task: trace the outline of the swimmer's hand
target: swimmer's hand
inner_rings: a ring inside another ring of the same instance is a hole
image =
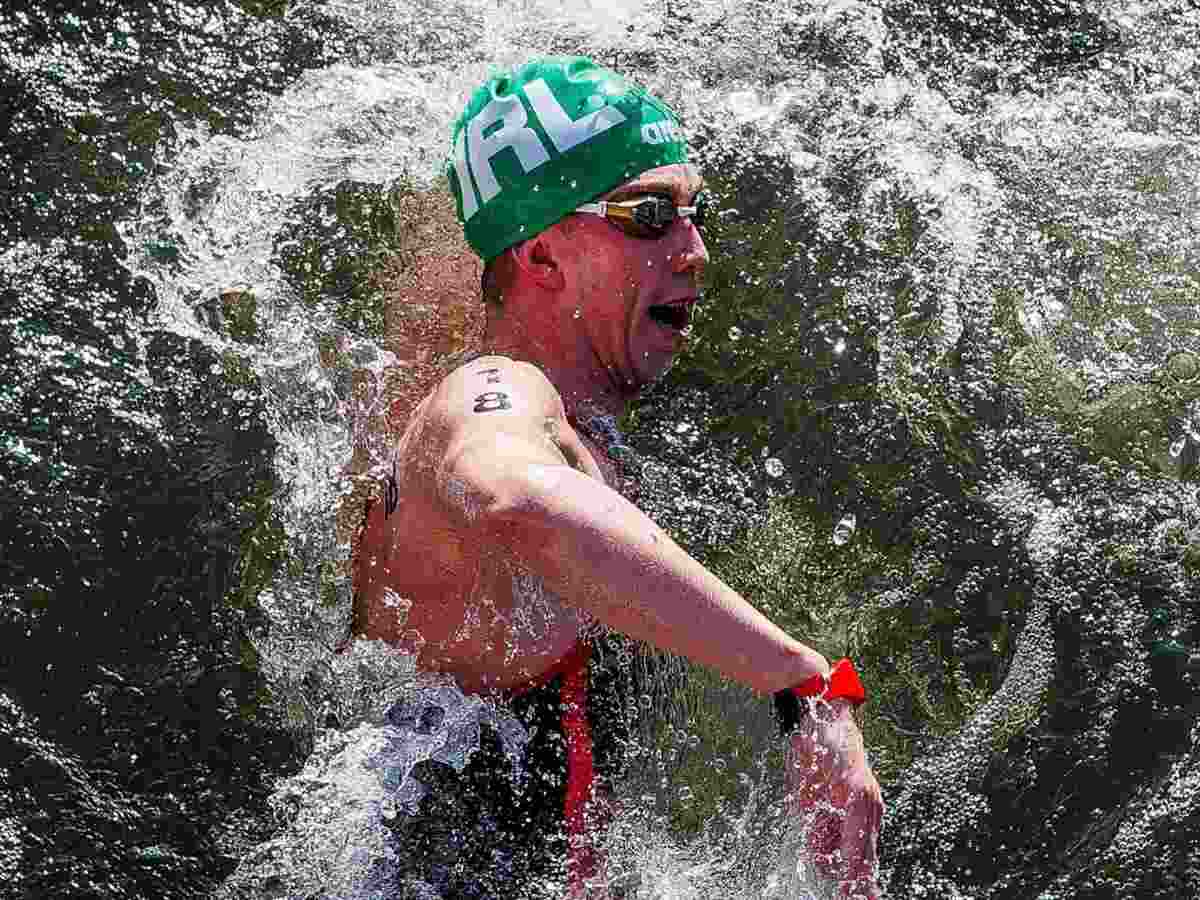
[[[884,811],[880,787],[867,762],[862,737],[847,701],[838,699],[828,703],[818,703],[815,715],[804,717],[798,729],[791,736],[787,755],[786,778],[788,811],[793,815],[803,817],[809,825],[807,853],[818,874],[839,886],[838,897],[847,900],[878,900],[883,896],[877,881],[877,839]]]

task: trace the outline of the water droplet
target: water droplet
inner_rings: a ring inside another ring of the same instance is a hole
[[[839,546],[845,545],[850,539],[856,529],[856,516],[853,514],[847,514],[837,523],[832,536],[833,543]]]
[[[582,316],[582,312],[580,308],[577,308],[573,314],[573,319],[579,320]]]

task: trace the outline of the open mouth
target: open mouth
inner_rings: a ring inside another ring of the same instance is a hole
[[[681,331],[690,324],[692,303],[689,298],[665,304],[650,305],[648,312],[650,318],[662,325]]]

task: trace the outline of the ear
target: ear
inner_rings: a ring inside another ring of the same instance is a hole
[[[513,261],[524,277],[545,291],[558,292],[565,288],[565,278],[561,266],[562,260],[558,235],[551,233],[555,226],[550,229],[505,251],[512,254]]]

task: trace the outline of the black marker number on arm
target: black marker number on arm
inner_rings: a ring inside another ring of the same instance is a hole
[[[487,383],[491,384],[496,383],[500,383],[501,379],[499,374],[500,370],[497,368],[490,368],[488,369],[481,370],[476,373],[477,374],[486,376]]]
[[[476,396],[473,411],[479,413],[511,409],[512,407],[507,394],[500,391],[489,391]]]

